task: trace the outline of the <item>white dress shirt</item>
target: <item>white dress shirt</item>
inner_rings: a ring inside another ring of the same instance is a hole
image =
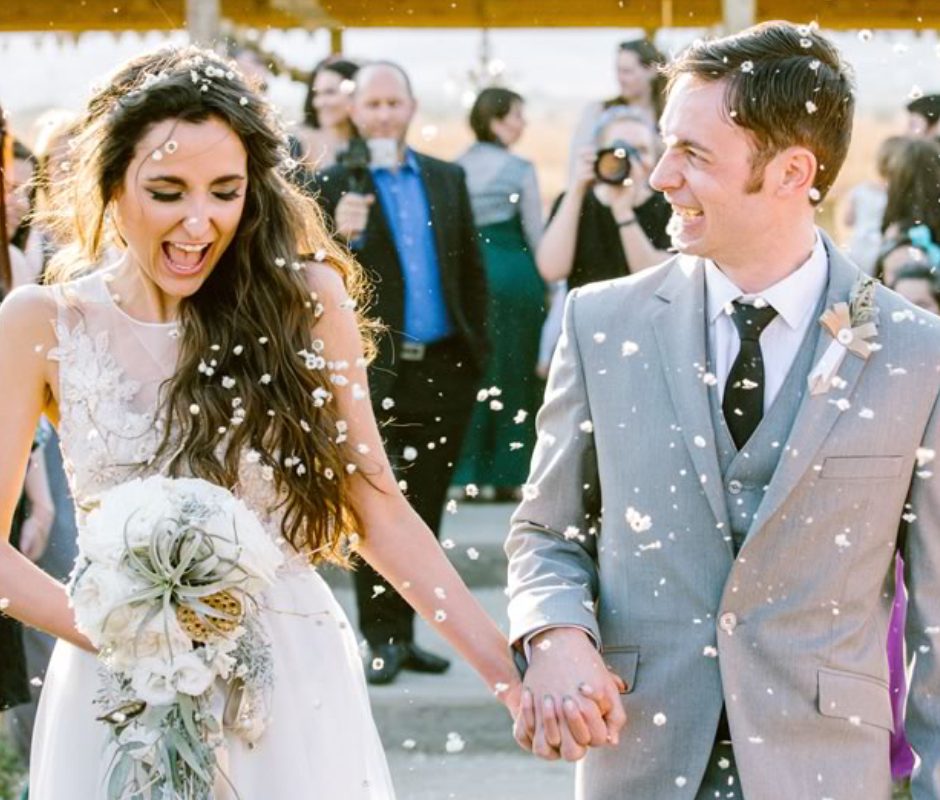
[[[810,326],[816,322],[815,311],[828,283],[828,259],[822,239],[817,233],[813,249],[807,261],[785,278],[758,294],[745,294],[711,261],[705,261],[706,305],[708,321],[708,352],[711,369],[717,380],[718,397],[723,399],[728,375],[740,349],[740,338],[736,327],[729,315],[734,300],[752,304],[759,298],[776,310],[778,315],[763,330],[760,339],[765,375],[764,388],[764,413],[770,408],[782,385]]]

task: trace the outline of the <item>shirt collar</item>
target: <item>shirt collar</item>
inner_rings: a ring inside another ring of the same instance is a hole
[[[805,322],[806,317],[814,311],[828,281],[828,258],[822,238],[817,231],[813,249],[808,259],[797,269],[780,281],[758,294],[747,294],[741,291],[713,261],[705,260],[706,301],[709,324],[714,323],[720,314],[725,312],[725,307],[735,300],[753,301],[759,296],[773,307],[790,328],[797,329]]]
[[[416,154],[410,147],[406,147],[404,151],[404,160],[397,171],[410,170],[420,175],[420,166]],[[380,172],[390,173],[394,171],[382,167],[369,167],[373,173]]]

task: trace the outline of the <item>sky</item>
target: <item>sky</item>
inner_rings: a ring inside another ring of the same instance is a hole
[[[90,32],[76,38],[51,34],[0,34],[0,101],[14,117],[31,116],[49,105],[80,109],[93,83],[129,56],[168,41],[185,42],[185,33],[117,34]],[[504,64],[504,83],[521,92],[527,99],[531,114],[544,116],[573,104],[579,108],[590,99],[613,93],[612,55],[617,42],[640,35],[637,29],[509,29],[489,33],[491,56]],[[409,72],[425,110],[433,114],[463,113],[462,97],[472,85],[468,74],[478,67],[482,36],[478,30],[351,29],[345,35],[346,52],[352,56],[388,58],[399,61]],[[913,91],[940,90],[940,64],[936,32],[839,32],[832,35],[857,74],[861,113],[889,114]],[[327,32],[269,31],[262,43],[297,67],[308,68],[328,52]],[[283,108],[287,119],[298,115],[304,87],[286,80],[273,82],[272,99]],[[661,30],[656,40],[662,49],[674,52],[704,31],[700,29]]]

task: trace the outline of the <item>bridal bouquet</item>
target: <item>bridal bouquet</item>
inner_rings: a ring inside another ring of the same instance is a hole
[[[284,556],[253,513],[229,491],[203,480],[152,477],[122,483],[100,495],[79,530],[79,557],[69,590],[78,628],[99,649],[104,684],[97,701],[104,708],[100,720],[110,725],[114,749],[106,783],[108,800],[152,798],[158,800],[210,800],[219,764],[215,749],[223,743],[222,721],[251,743],[259,737],[265,723],[265,700],[273,679],[270,648],[257,615],[259,594],[272,582]]]

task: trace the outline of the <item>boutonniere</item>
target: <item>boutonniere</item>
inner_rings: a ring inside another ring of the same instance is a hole
[[[877,346],[869,340],[877,335],[877,308],[874,303],[876,281],[868,276],[861,276],[851,291],[848,303],[841,302],[826,310],[818,321],[833,339],[819,361],[809,374],[808,383],[811,394],[815,395],[827,393],[832,386],[841,365],[849,352],[865,361]]]

